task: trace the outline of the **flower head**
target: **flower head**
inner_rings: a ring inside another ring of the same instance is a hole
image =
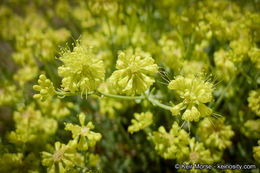
[[[1,81],[3,86],[0,86],[0,106],[5,105],[10,105],[14,103],[18,102],[18,101],[22,94],[21,91],[19,91],[16,86],[16,85],[5,82],[3,82]]]
[[[37,145],[39,141],[48,139],[48,138],[56,132],[58,126],[57,122],[53,119],[42,116],[41,112],[40,111],[35,109],[33,104],[29,104],[26,108],[22,108],[17,111],[15,111],[13,117],[15,124],[15,130],[10,132],[8,136],[9,141],[12,143],[17,144],[21,144],[29,142],[34,143],[32,144]]]
[[[166,66],[170,67],[171,68],[176,71],[177,71],[182,68],[182,67],[184,63],[184,58],[183,60],[184,52],[183,47],[181,43],[177,41],[169,39],[164,36],[160,39],[159,43],[162,48],[163,60]]]
[[[246,136],[250,138],[252,138],[259,139],[260,137],[260,119],[256,119],[258,120],[247,120],[244,124],[241,130],[242,133]]]
[[[227,55],[228,53],[222,49],[214,53],[214,61],[216,65],[216,73],[219,77],[224,79],[225,81],[229,81],[233,75],[235,75],[236,70],[235,67],[234,63],[228,59]]]
[[[260,68],[260,49],[256,48],[258,47],[254,47],[250,49],[249,53],[248,53],[252,62],[255,63],[256,66],[259,70]]]
[[[196,142],[194,136],[193,138],[189,140],[189,146],[188,144],[189,149],[188,152],[184,153],[183,157],[177,158],[178,162],[182,163],[186,163],[188,164],[192,163],[192,164],[196,163],[205,164],[211,164],[213,161],[211,157],[211,154],[209,150],[204,147],[203,143],[199,143],[197,140]]]
[[[85,115],[86,114],[82,113],[79,115],[80,125],[82,126],[70,124],[72,123],[65,124],[65,130],[68,130],[72,132],[72,136],[74,140],[77,144],[77,148],[80,150],[87,150],[88,148],[88,146],[93,147],[96,143],[96,142],[100,140],[102,136],[101,135],[100,133],[96,133],[90,130],[95,128],[91,121],[86,126],[85,123]]]
[[[212,83],[203,81],[201,78],[197,77],[187,77],[185,78],[181,76],[178,76],[173,80],[169,83],[168,88],[176,91],[183,100],[182,102],[174,106],[173,105],[172,111],[173,115],[177,115],[181,113],[181,109],[182,110],[186,108],[182,116],[182,119],[188,121],[197,121],[201,118],[199,117],[204,117],[209,116],[212,112],[212,110],[204,104],[210,102],[213,98],[212,94],[213,90],[213,85]]]
[[[234,132],[232,130],[230,125],[225,125],[224,122],[225,118],[214,120],[214,125],[209,121],[211,120],[207,119],[207,118],[200,122],[199,127],[197,132],[199,136],[201,141],[203,141],[206,146],[211,147],[215,147],[221,150],[222,150],[228,147],[232,144],[231,139],[232,136],[234,136]]]
[[[145,128],[146,127],[152,124],[153,120],[153,116],[151,112],[142,112],[141,114],[137,113],[134,114],[135,119],[133,119],[131,120],[132,126],[131,124],[128,128],[128,130],[131,134]]]
[[[0,172],[11,172],[16,171],[18,172],[21,167],[23,163],[23,157],[24,157],[22,153],[6,153],[2,155],[1,154],[0,161]]]
[[[42,165],[48,167],[47,170],[47,171],[51,173],[55,173],[57,171],[63,173],[71,171],[75,165],[76,164],[80,165],[81,164],[82,164],[83,159],[81,155],[80,155],[75,151],[71,149],[69,145],[61,144],[60,142],[56,142],[55,145],[55,150],[53,153],[45,152],[45,151],[41,153],[42,159]]]
[[[62,87],[63,87],[65,91],[69,91],[73,93],[77,92],[86,93],[90,91],[94,91],[103,81],[105,76],[105,71],[103,63],[103,61],[92,53],[92,51],[90,48],[86,48],[78,44],[74,47],[74,48],[72,52],[67,50],[63,52],[62,57],[61,55],[60,59],[63,63],[63,65],[58,68],[58,74],[63,77],[62,82]]]
[[[255,159],[255,160],[259,162],[260,160],[260,140],[258,140],[258,146],[253,147],[253,152],[254,154],[253,155]]]
[[[250,91],[248,99],[248,103],[249,103],[248,105],[250,109],[251,107],[251,109],[256,115],[260,116],[260,89],[256,90],[254,90]]]
[[[141,94],[142,93],[148,89],[154,82],[154,80],[153,75],[157,72],[158,68],[153,59],[149,54],[141,51],[142,50],[136,49],[135,52],[131,49],[128,50],[123,52],[120,52],[118,58],[116,66],[117,70],[113,72],[113,73],[109,79],[109,83],[114,87],[117,89],[118,93],[129,95]]]
[[[188,153],[188,149],[187,145],[189,144],[189,135],[185,130],[181,129],[180,129],[179,125],[175,122],[172,126],[171,130],[168,133],[163,126],[159,127],[158,131],[154,132],[153,133],[153,140],[155,144],[155,149],[163,158],[167,159],[171,159],[182,158],[184,153]]]
[[[234,40],[230,42],[230,48],[231,48],[229,52],[228,57],[231,61],[235,62],[235,63],[243,61],[245,58],[250,49],[251,44],[250,43],[249,38],[245,37],[246,38],[241,38],[237,40]]]

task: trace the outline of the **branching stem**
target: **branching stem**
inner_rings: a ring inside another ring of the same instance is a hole
[[[111,94],[105,93],[98,91],[97,94],[99,96],[103,96],[116,99],[129,100],[141,100],[145,99],[145,96],[124,96]]]
[[[172,107],[164,104],[160,103],[161,102],[156,99],[150,96],[151,97],[147,97],[148,101],[149,101],[155,106],[157,106],[163,109],[171,111]]]
[[[162,103],[160,103],[160,101],[151,96],[124,96],[111,94],[105,93],[99,91],[98,90],[97,95],[102,96],[103,96],[116,99],[129,100],[142,100],[146,99],[150,102],[155,106],[157,106],[163,109],[171,111],[170,110],[173,108],[170,106],[166,105]]]

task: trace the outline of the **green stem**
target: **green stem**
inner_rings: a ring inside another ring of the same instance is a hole
[[[246,74],[241,67],[242,70],[240,70],[240,73],[248,80],[252,83],[254,82],[251,78],[251,77]]]
[[[132,140],[130,139],[129,134],[125,128],[124,128],[120,119],[118,118],[116,119],[118,126],[118,127],[121,133],[123,133],[124,138],[126,139],[128,144],[132,147],[134,146],[134,144]]]
[[[223,99],[225,94],[230,87],[234,80],[235,80],[236,76],[237,75],[234,75],[231,80],[230,80],[228,84],[224,90],[221,94],[221,95],[218,99],[214,108],[214,110],[216,110]]]
[[[103,96],[116,99],[129,100],[142,100],[146,99],[152,103],[152,104],[161,108],[167,110],[171,111],[172,107],[161,103],[157,100],[150,96],[146,97],[147,96],[126,96],[116,95],[105,93],[99,91],[98,90],[97,95],[102,96]]]
[[[111,94],[105,93],[98,91],[95,92],[96,95],[101,97],[103,96],[115,99],[128,100],[142,100],[146,99],[150,102],[155,106],[159,107],[163,109],[171,111],[172,107],[164,104],[160,103],[160,101],[156,99],[151,96],[124,96]],[[60,96],[69,96],[73,95],[72,93],[68,93],[60,91],[55,91],[56,94]],[[87,95],[91,95],[94,93],[90,93]]]
[[[152,97],[148,97],[147,99],[154,105],[159,107],[163,109],[171,111],[172,107],[161,103],[157,100]]]
[[[185,55],[185,59],[191,60],[190,59],[193,52],[195,43],[194,42],[194,35],[192,35],[189,39],[188,45],[187,48]]]
[[[145,96],[124,96],[111,94],[105,93],[99,91],[96,93],[100,96],[103,96],[116,99],[129,100],[141,100],[145,99]]]
[[[49,76],[51,80],[55,85],[57,82],[56,77],[51,69],[49,64],[44,62],[43,64],[45,64],[43,66],[45,71],[46,71],[48,76]]]
[[[149,126],[143,129],[143,130],[149,139],[150,141],[152,138],[153,137],[151,128]]]

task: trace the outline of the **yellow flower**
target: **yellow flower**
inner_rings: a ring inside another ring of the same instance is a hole
[[[256,90],[254,90],[250,91],[248,99],[248,103],[249,103],[248,105],[250,109],[251,107],[251,109],[256,115],[260,116],[260,89]]]
[[[44,101],[48,98],[51,98],[55,93],[54,87],[52,82],[48,79],[46,77],[43,73],[42,75],[40,75],[38,82],[39,85],[35,85],[34,84],[33,89],[40,92],[39,94],[35,94],[34,97],[36,99],[41,99],[39,100]]]
[[[222,150],[228,147],[232,144],[231,139],[234,135],[234,133],[232,130],[230,125],[225,125],[224,122],[225,119],[223,117],[222,119],[218,119],[213,121],[213,125],[212,122],[211,123],[209,119],[204,119],[204,120],[200,122],[199,127],[197,132],[198,136],[199,134],[200,140],[204,142],[206,146],[211,147],[215,147],[221,150]]]
[[[74,168],[75,164],[81,165],[83,161],[83,157],[75,151],[72,149],[71,149],[69,145],[61,144],[60,142],[56,142],[55,145],[55,150],[53,153],[45,152],[45,151],[41,153],[42,159],[42,165],[48,167],[47,170],[50,173],[56,173],[56,171],[57,169],[59,173],[71,172],[70,171]]]
[[[200,118],[203,117],[209,116],[212,112],[212,110],[204,104],[210,102],[213,98],[212,94],[213,90],[213,84],[209,82],[204,81],[200,78],[194,76],[185,78],[181,76],[178,76],[173,80],[169,83],[168,88],[176,91],[183,100],[182,102],[174,106],[173,105],[172,111],[171,109],[173,115],[177,115],[181,114],[181,110],[185,109],[185,110],[182,116],[182,119],[188,121],[199,121]]]
[[[153,58],[149,55],[149,53],[142,52],[141,50],[137,49],[135,51],[131,49],[126,50],[128,51],[120,52],[119,54],[116,66],[117,70],[113,72],[113,73],[109,79],[108,83],[114,87],[115,87],[118,93],[122,94],[131,95],[140,94],[147,90],[154,82],[154,78],[153,75],[158,71],[158,67],[154,62]]]
[[[184,157],[184,154],[188,152],[188,148],[187,146],[189,143],[189,134],[185,131],[186,130],[180,129],[179,125],[175,122],[169,132],[167,132],[163,126],[160,126],[158,130],[158,131],[153,132],[153,140],[155,144],[155,149],[163,158],[168,159],[173,159],[180,158]]]
[[[253,147],[253,152],[254,154],[253,155],[256,161],[259,162],[260,162],[260,140],[258,140],[258,146]]]
[[[180,163],[191,164],[197,163],[195,164],[211,164],[213,163],[213,159],[212,159],[210,151],[204,147],[203,143],[199,143],[197,140],[196,142],[194,136],[193,138],[189,140],[188,149],[189,147],[188,151],[181,151],[180,149],[180,152],[183,152],[183,156],[178,158],[177,157],[177,161]],[[200,170],[194,168],[194,167],[189,171],[192,172],[200,172]]]
[[[93,147],[96,143],[96,142],[100,140],[102,136],[100,133],[96,133],[90,130],[94,128],[94,125],[90,121],[86,126],[85,123],[85,115],[86,114],[82,113],[79,115],[80,125],[82,126],[70,124],[72,123],[65,124],[65,130],[68,130],[72,132],[72,136],[74,140],[77,144],[77,148],[80,150],[87,150],[88,148],[88,146]],[[87,140],[86,138],[87,136]]]
[[[260,49],[256,48],[258,47],[254,47],[250,49],[249,53],[248,53],[252,62],[255,63],[257,68],[260,69]]]
[[[147,127],[152,124],[153,120],[153,116],[151,112],[142,112],[141,114],[137,113],[134,114],[135,119],[133,119],[131,120],[132,126],[131,124],[128,128],[128,130],[131,134]]]
[[[78,44],[74,48],[72,52],[68,51],[70,50],[65,50],[60,58],[60,59],[63,63],[63,65],[58,68],[58,74],[63,77],[62,82],[62,86],[64,90],[65,91],[69,91],[72,93],[79,92],[87,94],[87,92],[93,91],[103,82],[105,75],[105,71],[103,63],[103,61],[99,58],[95,56],[90,48],[86,48]]]

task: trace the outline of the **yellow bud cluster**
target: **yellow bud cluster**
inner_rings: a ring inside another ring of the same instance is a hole
[[[45,78],[47,77],[43,74],[39,76],[38,84],[40,85],[34,85],[33,88],[35,91],[39,91],[40,92],[39,94],[35,94],[34,97],[36,99],[40,99],[41,101],[45,101],[47,98],[52,97],[55,93],[54,86],[53,88],[53,84],[49,79]]]

